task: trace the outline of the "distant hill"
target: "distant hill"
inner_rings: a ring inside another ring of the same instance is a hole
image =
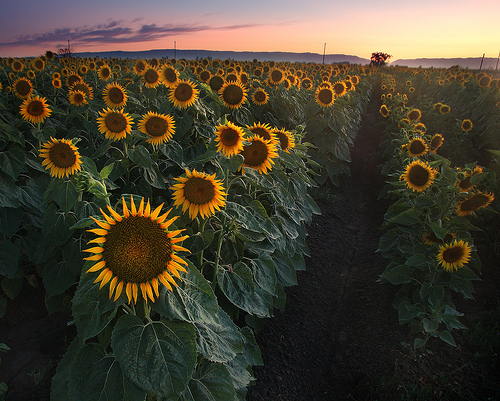
[[[477,57],[475,58],[428,58],[406,59],[399,59],[391,62],[389,66],[393,66],[397,65],[400,66],[430,68],[430,67],[439,68],[448,68],[457,65],[461,66],[462,68],[479,69],[481,62],[481,57]],[[482,69],[494,70],[496,66],[497,60],[496,58],[487,58],[485,57],[483,62]]]
[[[228,59],[236,61],[251,61],[255,59],[259,61],[273,61],[280,62],[284,61],[293,62],[302,62],[323,63],[323,55],[315,53],[272,52],[246,52],[227,51],[164,49],[156,49],[158,50],[140,51],[120,51],[98,52],[84,52],[74,54],[79,57],[120,58],[141,59],[160,58],[169,58],[186,59],[190,60],[207,58],[223,60]],[[326,54],[324,61],[325,64],[339,63],[362,64],[369,64],[371,60],[351,55],[337,54]]]

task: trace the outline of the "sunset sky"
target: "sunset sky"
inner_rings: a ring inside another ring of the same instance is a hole
[[[88,1],[56,0],[36,1],[32,0],[2,1],[0,17],[0,57],[20,57],[41,55],[47,50],[56,51],[67,44],[68,39],[76,52],[122,50],[173,49],[175,40],[177,49],[194,49],[236,51],[274,51],[322,53],[326,42],[326,54],[346,54],[369,58],[372,52],[380,51],[392,54],[394,59],[430,57],[448,58],[459,57],[497,57],[500,50],[500,0],[465,1],[461,0],[381,0],[377,1],[363,0],[344,1],[332,0],[232,0],[187,0],[174,2],[162,0],[92,0]]]

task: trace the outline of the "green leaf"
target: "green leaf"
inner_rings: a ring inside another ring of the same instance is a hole
[[[143,146],[139,145],[134,148],[130,149],[128,155],[131,161],[133,162],[140,167],[151,168],[152,164],[152,161],[151,156],[147,149]]]
[[[114,164],[114,162],[103,167],[99,174],[101,179],[107,179],[113,170]]]
[[[170,160],[172,161],[179,166],[183,166],[183,160],[184,156],[182,147],[175,141],[171,140],[170,141],[160,147],[161,152]]]
[[[231,172],[235,172],[240,168],[244,161],[244,157],[242,155],[238,154],[229,158],[224,156],[219,157],[219,161],[223,169],[227,170]]]
[[[410,257],[406,260],[405,265],[410,266],[416,266],[416,267],[420,266],[424,266],[428,265],[430,261],[428,257],[425,255],[421,253],[416,253]]]
[[[284,286],[290,286],[297,285],[297,281],[296,272],[293,264],[287,254],[277,251],[272,255],[272,257],[275,265],[278,282]]]
[[[263,289],[272,295],[274,295],[276,291],[277,279],[276,271],[274,263],[271,257],[265,253],[260,253],[258,258],[251,260],[254,282],[258,285]]]
[[[76,356],[83,345],[82,340],[77,336],[71,343],[57,366],[56,372],[52,380],[51,389],[51,400],[70,400],[68,392],[69,392],[68,384],[71,377],[70,371]]]
[[[78,200],[78,193],[74,184],[71,180],[55,179],[53,190],[53,198],[64,212],[67,213],[70,211]]]
[[[10,237],[13,233],[17,231],[21,225],[22,221],[23,213],[23,208],[10,208],[0,207],[0,233],[4,234],[5,236]]]
[[[13,181],[11,177],[4,173],[0,171],[0,207],[4,207],[17,208],[21,205],[21,190]]]
[[[12,145],[7,152],[0,152],[0,170],[9,175],[13,180],[17,179],[25,164],[25,159],[24,152],[18,145]]]
[[[404,225],[413,225],[420,222],[420,219],[418,213],[415,209],[408,209],[401,213],[400,213],[393,217],[388,220],[389,222]]]
[[[388,266],[385,271],[381,274],[381,278],[388,280],[391,284],[395,285],[399,285],[404,283],[408,283],[411,281],[410,270],[409,266],[403,265],[397,265],[395,266]]]
[[[226,362],[231,360],[239,353],[243,351],[243,338],[239,329],[226,312],[219,308],[217,313],[218,323],[201,322],[194,324],[197,334],[197,344],[199,352],[207,359],[214,362]]]
[[[190,323],[176,321],[150,322],[144,325],[139,317],[131,315],[123,315],[117,322],[112,335],[112,344],[116,357],[127,377],[137,386],[159,397],[164,397],[170,399],[177,399],[187,386],[195,368],[196,358],[196,335],[194,327]]]
[[[20,252],[16,246],[7,239],[0,242],[0,275],[4,276],[8,278],[13,279],[17,273],[18,267],[18,263],[20,256]]]
[[[427,333],[431,333],[436,331],[438,329],[439,325],[440,319],[432,319],[430,320],[426,318],[424,318],[422,322],[423,324],[424,331]]]
[[[217,316],[218,306],[217,300],[209,283],[190,261],[185,269],[189,272],[183,276],[177,287],[173,286],[173,291],[169,291],[166,287],[162,285],[158,301],[152,304],[152,308],[164,316],[171,319],[179,319],[191,322],[211,323],[218,324]]]
[[[14,279],[10,279],[5,277],[1,282],[1,286],[6,295],[11,299],[14,299],[19,293],[22,287],[23,282],[23,278],[21,277]]]
[[[413,347],[415,350],[421,348],[425,346],[426,342],[424,339],[419,338],[415,338]]]
[[[114,317],[118,308],[124,301],[124,297],[120,297],[115,303],[109,299],[109,292],[107,286],[99,291],[100,282],[96,283],[93,282],[98,275],[95,273],[85,273],[83,272],[73,300],[73,305],[72,309],[78,331],[83,340],[93,337],[100,333],[111,321]],[[87,262],[84,271],[93,264]]]
[[[8,302],[6,298],[2,296],[0,296],[0,318],[1,318],[5,315],[7,307]]]
[[[42,276],[45,290],[49,296],[52,296],[61,294],[73,284],[75,283],[78,276],[72,273],[68,266],[68,262],[64,259],[63,261],[45,264],[43,269]]]
[[[229,371],[223,364],[205,361],[196,367],[197,368],[187,387],[180,397],[179,401],[234,401],[236,398],[236,393],[233,387],[231,377]]]
[[[433,222],[432,224],[431,222],[431,229],[438,239],[442,239],[446,236],[447,232],[447,230],[443,228],[439,225]]]
[[[102,345],[95,343],[88,343],[80,349],[70,369],[70,376],[68,384],[69,392],[71,401],[107,401],[144,400],[146,396],[146,391],[136,388],[133,400],[127,390],[132,384],[127,384],[128,378],[124,375],[119,363],[112,354],[106,354]]]
[[[439,337],[440,339],[456,348],[456,343],[452,336],[450,332],[446,330],[444,330],[440,332]]]
[[[58,210],[54,204],[50,204],[44,213],[42,225],[42,232],[45,240],[53,248],[60,246],[66,242],[72,235],[70,228],[76,223],[76,218],[74,214],[70,213],[66,214]]]
[[[430,289],[428,300],[429,304],[434,308],[437,308],[443,299],[444,297],[445,291],[443,286],[439,285],[433,285]]]

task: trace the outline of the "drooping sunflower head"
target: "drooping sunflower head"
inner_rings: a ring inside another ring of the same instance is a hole
[[[114,141],[119,140],[124,138],[131,133],[132,129],[132,117],[128,113],[124,113],[121,109],[112,109],[108,108],[99,113],[100,117],[97,118],[97,122],[99,126],[99,131],[103,134],[105,134],[105,137]]]
[[[87,104],[88,104],[88,102],[83,92],[78,90],[76,91],[69,91],[68,96],[68,98],[71,104],[75,106],[81,106]]]
[[[467,263],[470,259],[472,248],[466,241],[460,240],[455,239],[454,241],[443,245],[439,247],[439,251],[437,257],[439,264],[446,270],[452,272],[461,268]]]
[[[220,180],[215,178],[215,173],[211,175],[203,172],[198,172],[194,168],[192,172],[187,169],[185,169],[186,176],[174,179],[179,182],[170,187],[173,191],[174,206],[178,207],[182,205],[182,213],[188,211],[190,219],[194,219],[199,215],[203,218],[212,216],[217,211],[226,205],[225,201],[227,194]]]
[[[218,93],[225,106],[234,109],[240,109],[245,102],[247,98],[247,90],[242,83],[235,81],[231,81],[229,82],[225,82],[219,90]]]
[[[320,106],[324,108],[328,107],[334,103],[335,99],[335,92],[329,87],[323,87],[325,88],[318,87],[315,93],[315,95],[316,103]]]
[[[22,77],[15,80],[12,85],[12,89],[14,93],[18,98],[22,99],[26,99],[31,96],[31,95],[33,91],[33,87],[31,81],[26,78]]]
[[[171,139],[175,132],[175,123],[172,116],[149,111],[139,122],[138,125],[138,130],[150,136],[147,142],[153,145],[159,145],[166,142]]]
[[[389,114],[389,110],[385,104],[384,104],[380,107],[379,111],[382,116],[386,118]]]
[[[168,64],[164,64],[160,71],[159,76],[159,78],[162,84],[168,88],[169,88],[175,85],[179,78],[179,72],[172,66]]]
[[[458,203],[456,210],[457,214],[461,216],[466,216],[471,214],[475,211],[489,205],[493,202],[494,198],[494,194],[490,193],[485,193],[478,191],[469,196],[464,200]]]
[[[409,111],[407,115],[408,120],[417,122],[416,121],[420,120],[421,116],[421,111],[418,109],[413,109]]]
[[[84,82],[78,82],[70,87],[70,90],[75,91],[82,91],[85,95],[89,101],[93,99],[93,91],[92,87],[91,87]]]
[[[244,158],[244,162],[242,167],[249,167],[255,169],[261,174],[265,174],[272,168],[272,164],[275,164],[273,159],[278,156],[275,144],[270,140],[266,140],[257,135],[255,135],[244,140],[250,143],[245,145],[240,153]]]
[[[66,77],[66,84],[69,88],[76,84],[76,83],[83,82],[83,81],[80,75],[76,74],[78,73],[70,72]]]
[[[414,191],[421,192],[429,188],[437,174],[437,171],[429,166],[424,162],[420,160],[416,160],[409,164],[406,168],[404,173],[402,177],[406,183],[406,185]]]
[[[450,106],[449,106],[445,104],[444,104],[440,107],[439,112],[442,114],[448,114],[451,110]]]
[[[134,67],[134,71],[136,75],[142,75],[145,70],[147,67],[147,63],[143,60],[139,60],[135,63]]]
[[[456,185],[460,190],[461,192],[465,192],[470,190],[470,189],[474,187],[474,186],[471,182],[471,176],[483,173],[483,169],[479,166],[475,166],[473,170],[469,173],[470,172],[465,172],[462,179],[459,179]]]
[[[473,126],[473,125],[472,121],[468,119],[464,119],[461,124],[461,127],[464,132],[468,132],[472,130]]]
[[[169,95],[169,99],[176,107],[181,108],[186,108],[192,106],[195,102],[198,97],[199,93],[199,89],[196,89],[195,84],[190,80],[178,80],[175,85],[171,87],[171,91]]]
[[[181,251],[190,252],[178,244],[188,237],[177,237],[183,230],[169,231],[169,228],[178,216],[165,220],[172,209],[160,216],[162,204],[152,211],[148,200],[146,206],[142,197],[138,210],[131,195],[130,208],[122,197],[123,215],[119,214],[108,205],[109,216],[101,209],[105,222],[91,217],[99,227],[88,231],[99,236],[87,243],[97,245],[85,250],[93,255],[84,259],[95,263],[86,273],[100,272],[94,283],[100,282],[100,290],[109,282],[109,298],[116,302],[124,289],[129,303],[137,303],[140,288],[140,294],[147,304],[148,299],[154,302],[159,296],[159,284],[163,284],[168,290],[172,291],[172,286],[178,286],[174,278],[181,279],[179,272],[188,272],[182,265],[187,265],[186,261],[176,254]]]
[[[51,115],[51,110],[47,104],[45,97],[36,96],[25,99],[20,107],[20,112],[23,118],[28,121],[32,122],[33,124],[42,123],[45,119]]]
[[[247,126],[247,127],[254,137],[256,134],[265,140],[271,140],[272,143],[276,143],[277,139],[274,133],[272,128],[269,124],[265,123],[263,124],[259,122],[260,123],[255,123],[251,126]]]
[[[51,137],[49,142],[43,144],[41,149],[39,150],[39,154],[43,159],[42,164],[46,170],[50,170],[50,176],[59,178],[68,177],[81,170],[81,157],[76,146],[69,140],[63,139],[59,140]]]
[[[264,105],[268,103],[269,96],[265,90],[260,88],[260,89],[255,90],[252,94],[252,100],[254,104],[259,105]]]
[[[444,139],[442,135],[440,134],[436,134],[431,138],[430,145],[430,150],[432,153],[436,153],[437,149],[441,147],[444,141]]]
[[[243,141],[245,134],[242,128],[237,126],[229,121],[227,124],[220,125],[216,127],[215,135],[216,135],[215,141],[218,142],[217,146],[217,150],[223,153],[227,157],[231,157],[239,153],[243,148]]]
[[[427,144],[424,139],[420,138],[414,138],[409,142],[407,147],[405,148],[407,149],[410,156],[422,156],[426,154],[429,150],[429,148]]]
[[[160,83],[160,75],[157,69],[149,66],[144,70],[142,74],[142,78],[144,82],[145,87],[150,88],[156,88]]]
[[[292,133],[283,128],[279,130],[274,128],[273,132],[276,136],[279,142],[279,143],[281,150],[290,153],[290,149],[293,149],[295,146],[295,139]]]
[[[118,108],[122,108],[126,105],[128,97],[123,87],[117,83],[110,83],[106,85],[103,91],[103,97],[105,102],[108,107],[113,109]]]
[[[435,244],[443,244],[451,242],[456,236],[454,233],[447,232],[445,236],[441,239],[438,238],[434,233],[435,232],[431,232],[429,233],[425,233],[423,237],[423,239],[424,243],[431,246]]]
[[[421,122],[418,123],[413,126],[413,128],[414,130],[420,133],[425,133],[426,129],[427,131],[426,125]]]

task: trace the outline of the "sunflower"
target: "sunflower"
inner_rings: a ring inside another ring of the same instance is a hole
[[[14,93],[18,98],[22,99],[26,99],[31,96],[31,95],[33,91],[33,87],[30,80],[26,78],[22,77],[15,80],[12,85],[12,89]]]
[[[218,92],[219,96],[223,101],[226,107],[233,109],[240,109],[245,102],[247,98],[247,89],[239,82],[225,82],[219,90]]]
[[[25,67],[25,65],[19,60],[14,60],[11,65],[12,70],[15,72],[21,72]]]
[[[283,128],[280,130],[274,129],[273,132],[276,136],[279,142],[281,149],[282,150],[290,154],[289,150],[294,148],[295,146],[295,139],[291,132],[288,131]]]
[[[487,206],[492,203],[494,199],[494,195],[491,193],[484,193],[480,191],[472,194],[467,198],[459,203],[456,209],[457,214],[461,216],[466,216],[471,214],[475,211],[479,209]]]
[[[425,163],[420,160],[416,160],[411,163],[406,167],[405,172],[402,176],[408,187],[417,192],[421,192],[427,189],[432,183],[437,174],[437,171],[429,166]]]
[[[320,106],[325,108],[333,104],[335,100],[335,93],[330,87],[326,87],[324,88],[318,87],[315,93],[316,102],[317,102]]]
[[[252,96],[252,100],[254,104],[259,105],[264,105],[268,103],[269,96],[268,96],[267,92],[263,89],[258,89],[253,92]]]
[[[86,96],[89,101],[93,99],[93,91],[92,87],[91,87],[84,82],[82,81],[83,82],[79,82],[71,86],[70,90],[75,91],[80,90],[78,91],[82,91]]]
[[[386,105],[384,104],[382,105],[381,106],[379,110],[380,114],[384,117],[388,117],[389,113],[389,111]]]
[[[252,134],[253,136],[257,135],[261,137],[262,139],[267,140],[271,140],[273,144],[277,144],[277,139],[274,133],[272,128],[269,124],[265,123],[264,124],[260,123],[254,123],[254,125],[252,126],[247,126],[247,127]]]
[[[469,261],[471,253],[472,247],[468,243],[461,240],[455,239],[453,242],[446,244],[440,246],[438,254],[437,259],[440,265],[446,270],[451,272],[458,269],[463,267]]]
[[[138,130],[150,136],[147,142],[153,145],[159,145],[170,140],[175,132],[175,123],[173,117],[169,115],[155,113],[150,111],[138,122]]]
[[[69,87],[71,87],[76,84],[83,81],[80,75],[79,75],[75,73],[70,73],[66,78],[66,85]]]
[[[179,78],[179,72],[172,66],[168,64],[164,64],[160,70],[159,74],[159,78],[161,83],[168,88],[169,88],[175,85]]]
[[[20,112],[23,118],[28,121],[32,122],[34,124],[38,123],[42,123],[46,118],[50,116],[51,112],[44,97],[37,96],[25,99],[20,107]]]
[[[451,110],[451,108],[447,105],[444,104],[440,107],[439,112],[442,114],[448,114]]]
[[[413,121],[418,121],[421,117],[421,111],[418,109],[413,109],[409,111],[407,115],[408,120]]]
[[[78,91],[69,91],[68,96],[68,98],[71,104],[75,106],[82,106],[80,105],[88,104],[88,102],[85,96],[84,92],[80,91],[76,90]]]
[[[212,75],[210,71],[205,69],[206,70],[202,70],[199,74],[199,77],[202,82],[208,83],[208,82]]]
[[[225,206],[225,199],[227,194],[220,180],[215,179],[215,173],[211,175],[202,172],[198,172],[194,168],[192,172],[186,169],[186,177],[179,177],[174,179],[179,182],[170,187],[173,191],[174,206],[178,206],[182,205],[182,212],[189,210],[189,217],[192,219],[196,218],[198,214],[203,218],[212,216],[218,210]]]
[[[425,125],[421,121],[413,126],[414,130],[419,132],[421,133],[426,131],[427,129]]]
[[[225,82],[222,76],[218,75],[214,75],[209,79],[208,84],[213,92],[218,92]]]
[[[196,89],[195,84],[189,80],[178,80],[172,88],[171,86],[171,91],[169,95],[169,100],[174,103],[175,106],[179,108],[186,108],[193,105],[198,97],[199,93],[199,89]]]
[[[45,64],[44,60],[40,58],[36,58],[32,63],[33,68],[35,68],[35,70],[39,72],[44,70],[43,69],[45,68]]]
[[[429,148],[425,141],[421,138],[413,138],[408,144],[407,149],[410,156],[421,156],[426,154],[429,150]]]
[[[285,78],[284,72],[280,69],[278,68],[274,68],[270,71],[269,76],[269,80],[272,85],[277,85],[281,83],[282,83]]]
[[[113,109],[118,108],[123,108],[126,104],[128,97],[126,93],[124,88],[120,85],[116,83],[109,83],[103,91],[103,97],[105,102],[108,107]]]
[[[443,136],[440,134],[436,134],[431,138],[430,145],[430,152],[432,153],[436,153],[437,149],[443,144],[444,140]]]
[[[245,158],[242,167],[249,167],[258,170],[259,173],[264,174],[272,168],[272,164],[274,164],[273,158],[278,157],[275,144],[273,144],[271,140],[266,140],[257,135],[253,136],[244,140],[250,143],[248,145],[244,145],[243,150],[239,153]]]
[[[439,110],[443,104],[439,102],[435,103],[433,106],[433,110],[438,111],[439,111]]]
[[[143,79],[145,83],[144,82],[145,87],[150,88],[156,88],[160,83],[160,77],[159,73],[157,69],[152,67],[147,67],[144,71],[142,75],[142,79]]]
[[[305,89],[311,89],[313,85],[313,83],[311,79],[307,77],[301,80],[301,87],[303,87]]]
[[[430,233],[428,233],[424,234],[423,239],[424,243],[431,246],[435,244],[441,244],[448,243],[454,239],[457,236],[453,233],[451,233],[447,232],[445,236],[441,239],[440,239],[432,232]]]
[[[112,73],[111,69],[107,64],[103,64],[97,71],[98,76],[101,80],[105,81],[111,77]]]
[[[50,169],[50,176],[59,178],[68,177],[81,170],[81,157],[76,146],[69,140],[64,139],[58,140],[51,137],[52,140],[42,145],[42,149],[39,150],[39,154],[43,159],[42,164],[46,170]]]
[[[465,192],[472,188],[474,186],[471,182],[470,180],[471,176],[483,173],[483,169],[479,166],[475,166],[473,170],[469,173],[465,171],[465,176],[464,178],[459,180],[456,185],[460,188],[461,192]]]
[[[97,122],[99,126],[99,132],[106,135],[104,136],[108,139],[112,139],[114,141],[119,140],[124,138],[131,133],[132,129],[132,120],[131,116],[127,113],[125,113],[119,109],[116,110],[108,108],[99,113],[100,117],[97,118]]]
[[[224,156],[229,157],[233,156],[239,153],[243,148],[243,141],[245,133],[244,133],[243,129],[230,122],[226,124],[217,126],[215,134],[216,136],[215,141],[218,142],[217,147],[217,151],[222,152]]]
[[[92,273],[102,270],[93,283],[101,282],[99,290],[109,282],[109,300],[114,295],[113,301],[117,300],[124,289],[129,303],[137,303],[139,288],[145,303],[150,299],[153,303],[159,296],[159,284],[161,283],[172,292],[172,285],[177,286],[173,276],[181,280],[179,271],[188,273],[183,266],[188,263],[175,253],[188,250],[176,244],[184,240],[189,236],[175,237],[184,230],[168,231],[169,226],[176,220],[178,216],[165,221],[172,208],[160,217],[159,215],[163,204],[159,205],[153,212],[148,199],[146,206],[142,197],[138,210],[131,195],[130,210],[122,196],[123,215],[118,214],[112,207],[108,206],[110,216],[100,209],[106,221],[101,221],[91,217],[101,227],[87,231],[100,236],[88,242],[97,245],[85,250],[93,255],[83,259],[97,262],[85,273]]]
[[[61,88],[62,86],[62,81],[59,79],[56,78],[52,80],[52,86],[55,88]]]
[[[471,120],[467,119],[464,119],[461,124],[461,127],[464,132],[468,132],[473,129],[473,124]]]

